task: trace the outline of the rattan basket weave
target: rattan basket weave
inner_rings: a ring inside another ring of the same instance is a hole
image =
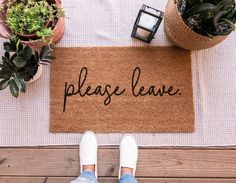
[[[206,36],[201,35],[195,32],[188,27],[184,22],[178,13],[178,10],[176,5],[175,0],[168,0],[168,3],[165,11],[164,22],[164,28],[165,32],[172,42],[176,45],[182,48],[189,50],[198,50],[203,49],[210,48],[218,44],[224,40],[225,40],[227,36],[217,36],[212,39],[211,39]]]

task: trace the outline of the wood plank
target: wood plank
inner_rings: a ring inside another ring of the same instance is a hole
[[[45,181],[45,177],[0,177],[0,183],[44,183]]]
[[[236,178],[236,150],[192,150],[158,149],[141,149],[139,152],[139,158],[137,172],[137,176],[142,177],[227,177]],[[5,149],[0,149],[0,175],[11,176],[9,175],[32,176],[77,176],[79,173],[78,149],[14,149],[9,148]],[[98,172],[99,176],[114,177],[118,175],[119,159],[119,149],[99,149],[98,156]]]
[[[208,178],[210,179],[202,178],[204,179],[200,178],[138,178],[138,182],[141,183],[200,183],[198,182],[205,183],[210,183],[214,182],[215,183],[235,183],[236,181],[236,179],[228,179],[224,178],[222,179]],[[0,182],[1,183],[69,183],[72,179],[73,181],[75,177],[47,177],[49,178],[43,177],[1,177]],[[99,178],[99,182],[102,183],[117,183],[117,179],[115,178],[108,178],[102,177],[104,178]]]
[[[141,183],[201,183],[235,183],[236,181],[236,179],[203,179],[195,178],[197,179],[183,178],[138,178],[138,182]],[[73,178],[68,177],[66,178],[49,178],[47,182],[45,183],[69,183]],[[118,182],[116,178],[100,178],[99,181],[99,183],[116,183]]]
[[[200,147],[186,146],[162,146],[158,147],[148,146],[140,146],[139,149],[150,149],[159,150],[164,149],[164,150],[168,149],[183,150],[236,150],[236,146],[211,146],[203,147],[205,146]],[[0,147],[0,149],[4,149],[8,148],[15,149],[78,149],[79,147],[79,145],[52,145],[48,146],[34,146],[26,147],[28,146],[14,147],[9,147],[3,146],[5,147]],[[98,147],[101,149],[117,149],[120,147],[116,145],[103,145]]]

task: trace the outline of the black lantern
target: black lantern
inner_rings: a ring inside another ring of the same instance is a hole
[[[132,37],[139,39],[148,43],[150,43],[154,36],[163,18],[164,13],[161,11],[155,9],[146,5],[143,5],[139,12],[137,19],[136,19],[132,33]]]

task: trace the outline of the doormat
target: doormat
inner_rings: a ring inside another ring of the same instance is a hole
[[[51,67],[50,102],[50,132],[83,132],[90,130],[98,133],[121,132],[119,133],[140,132],[194,132],[194,114],[191,69],[191,56],[189,51],[184,50],[174,47],[107,47],[85,48],[73,48],[54,48],[54,55],[57,58],[52,62]]]

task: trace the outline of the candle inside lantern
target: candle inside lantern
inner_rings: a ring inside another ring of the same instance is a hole
[[[138,24],[143,27],[148,28],[146,29],[152,30],[155,26],[158,20],[157,18],[145,13],[142,13]]]
[[[149,38],[150,34],[150,32],[140,28],[137,28],[136,35],[136,37],[138,37],[144,40],[147,40]]]

